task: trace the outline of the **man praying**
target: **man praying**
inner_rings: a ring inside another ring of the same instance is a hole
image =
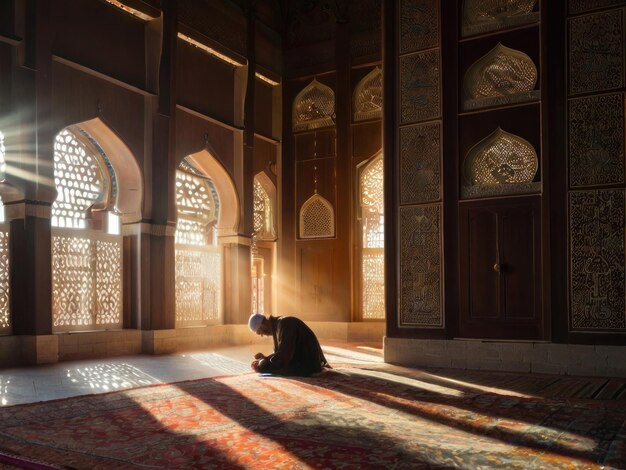
[[[323,368],[331,368],[325,358],[320,345],[313,331],[301,320],[292,316],[271,316],[267,319],[264,315],[256,313],[250,316],[248,324],[252,332],[262,336],[273,336],[274,352],[267,356],[260,352],[255,355],[251,366],[256,372],[280,375],[307,376],[321,372]]]

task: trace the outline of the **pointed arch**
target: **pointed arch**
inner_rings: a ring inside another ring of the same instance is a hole
[[[303,204],[300,210],[299,225],[299,230],[300,238],[331,238],[335,236],[335,219],[334,208],[330,202],[318,194],[314,194],[307,200]]]
[[[334,125],[335,102],[335,96],[334,92],[330,87],[319,82],[314,78],[311,83],[304,88],[294,99],[292,114],[292,124],[294,132],[332,126]]]
[[[240,219],[240,202],[235,185],[229,173],[211,152],[207,148],[186,157],[196,167],[210,177],[218,194],[220,202],[220,206],[228,209],[219,211],[217,223],[216,225],[218,237],[224,236],[237,235]]]
[[[265,171],[260,171],[254,178],[254,200],[253,204],[254,208],[254,225],[255,237],[260,240],[276,240],[276,187]]]
[[[382,72],[381,68],[377,66],[360,81],[355,88],[353,95],[353,105],[354,121],[360,121],[369,119],[380,118],[382,115],[382,103],[383,99],[382,82]]]

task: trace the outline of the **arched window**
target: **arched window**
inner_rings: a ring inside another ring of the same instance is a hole
[[[292,126],[294,132],[332,126],[334,125],[335,100],[335,95],[332,89],[314,79],[312,82],[299,93],[294,100],[292,116]]]
[[[221,317],[222,265],[220,248],[217,244],[217,225],[220,208],[220,200],[213,181],[193,164],[190,159],[184,159],[176,173],[176,197],[178,218],[176,232],[176,266],[175,270],[176,284],[176,327],[189,326],[198,326],[218,322]]]
[[[9,298],[10,289],[9,276],[9,228],[5,222],[3,201],[0,196],[0,334],[11,334],[11,320],[9,306],[10,305]],[[0,181],[4,181],[6,168],[4,135],[0,130]]]
[[[356,86],[353,96],[353,103],[354,121],[359,121],[376,118],[380,118],[382,114],[382,102],[383,98],[382,83],[382,71],[379,67],[375,67],[372,71],[365,76]]]
[[[334,209],[330,202],[318,194],[313,194],[302,206],[300,212],[300,226],[299,228],[300,238],[329,238],[335,236],[335,222]]]
[[[275,188],[267,176],[263,172],[254,178],[253,192],[254,192],[253,204],[254,210],[253,216],[254,228],[254,236],[256,240],[274,240],[276,236],[274,213]]]
[[[360,298],[361,318],[365,320],[383,319],[385,315],[384,305],[384,203],[383,180],[383,158],[381,153],[363,167],[359,173],[359,228],[360,276]]]
[[[122,324],[122,240],[114,202],[117,190],[115,173],[109,159],[100,146],[85,130],[78,126],[71,126],[60,132],[55,139],[54,154],[54,173],[57,197],[52,206],[52,295],[53,327],[55,331],[82,330],[120,328]]]

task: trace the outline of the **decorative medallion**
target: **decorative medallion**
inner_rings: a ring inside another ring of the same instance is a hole
[[[439,21],[439,12],[440,8],[438,0],[401,0],[400,5],[400,54],[436,47],[440,45]]]
[[[441,204],[424,206],[400,208],[400,307],[399,322],[400,326],[443,328],[442,295]]]
[[[414,122],[432,120],[441,116],[440,75],[440,60],[439,49],[400,57],[400,96],[401,124],[406,124]]]
[[[614,10],[605,12],[569,19],[569,90],[571,94],[584,93],[620,88],[624,86],[623,76],[624,70],[624,35],[623,10]]]
[[[620,331],[626,330],[625,279],[625,190],[574,191],[570,193],[569,207],[570,233],[570,325],[572,330],[597,330]]]
[[[434,123],[400,128],[400,204],[411,204],[437,201],[441,199],[441,123]]]
[[[624,159],[624,96],[620,94],[606,95],[575,99],[569,102],[569,170],[570,186],[575,187],[616,184],[623,184],[625,180]]]

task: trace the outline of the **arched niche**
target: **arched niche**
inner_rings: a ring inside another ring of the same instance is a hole
[[[269,201],[269,207],[264,205],[263,210],[267,219],[269,216],[269,220],[264,223],[264,226],[256,236],[263,240],[276,240],[276,188],[271,179],[265,171],[261,171],[255,175],[254,180],[255,184],[259,184],[262,189],[265,193]],[[256,218],[257,208],[256,197],[255,200],[254,206],[255,214],[255,232],[257,232],[257,222]]]
[[[335,96],[334,92],[330,87],[319,82],[314,78],[311,83],[304,88],[295,98],[293,103],[292,118],[292,126],[294,132],[317,129],[334,125],[335,102]]]
[[[210,177],[218,194],[221,208],[219,212],[217,223],[217,231],[218,237],[236,235],[237,236],[240,218],[240,204],[239,199],[235,185],[229,173],[209,150],[205,149],[187,156],[187,159],[191,161],[193,165]]]

